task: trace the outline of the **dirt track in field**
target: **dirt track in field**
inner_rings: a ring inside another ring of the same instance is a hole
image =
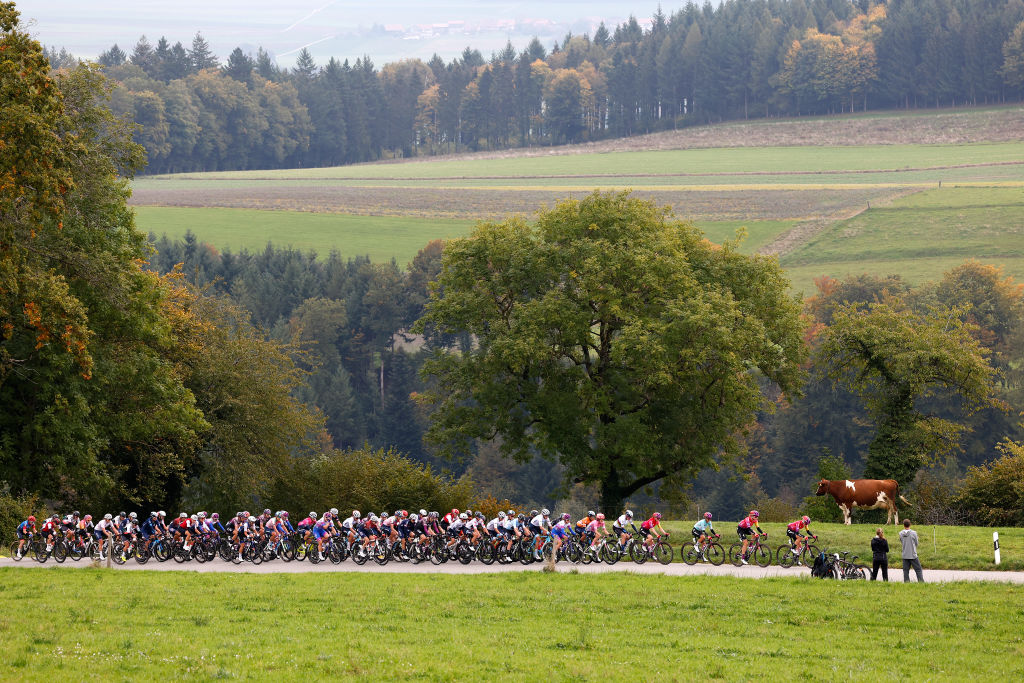
[[[175,571],[218,572],[250,574],[298,573],[321,572],[375,573],[472,574],[501,573],[542,570],[543,564],[484,565],[476,562],[466,565],[450,561],[441,565],[390,562],[383,567],[371,562],[361,566],[348,561],[335,566],[329,562],[313,565],[307,562],[283,562],[277,561],[255,565],[244,563],[237,565],[218,560],[210,563],[189,562],[181,564],[171,561],[160,563],[153,561],[140,565],[132,561],[122,566],[113,565],[112,569],[118,571]],[[773,566],[767,568],[699,565],[691,566],[681,563],[674,563],[666,566],[649,563],[640,566],[630,562],[621,562],[614,565],[599,564],[577,565],[559,563],[556,570],[565,574],[574,570],[581,574],[620,572],[673,576],[707,575],[712,576],[733,576],[746,578],[789,577],[810,576],[808,567],[797,567],[789,569]],[[926,582],[975,581],[991,581],[1024,584],[1024,572],[990,571],[926,570],[924,574]],[[50,561],[43,565],[27,558],[18,563],[7,557],[0,559],[0,567],[49,568],[79,568],[92,566],[88,561],[74,562],[69,560],[62,564]],[[890,581],[902,581],[902,573],[900,569],[889,568]],[[912,571],[911,580],[916,580]]]

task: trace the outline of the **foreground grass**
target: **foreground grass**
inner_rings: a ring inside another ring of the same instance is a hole
[[[919,556],[925,570],[934,569],[1024,571],[1024,528],[1004,528],[913,525],[919,536]],[[854,524],[850,525],[821,523],[812,521],[811,528],[819,537],[818,546],[836,551],[847,550],[860,557],[859,561],[871,566],[870,541],[878,527],[882,525],[890,546],[889,565],[902,571],[901,548],[898,532],[903,525]],[[678,546],[689,539],[693,521],[687,522],[670,522],[664,525],[678,551]],[[769,533],[769,545],[773,550],[787,541],[784,523],[765,523],[761,527]],[[715,529],[722,537],[721,542],[726,549],[736,540],[736,521],[715,521]],[[1001,565],[994,565],[992,531],[999,531],[1001,555]]]
[[[1024,677],[1024,639],[1018,627],[1024,617],[1024,588],[1001,584],[834,583],[808,579],[747,580],[730,578],[520,573],[475,576],[330,574],[260,575],[0,569],[0,636],[4,641],[3,676],[17,680],[209,678],[415,680],[639,680],[762,679],[786,676],[795,666],[803,680],[872,680],[916,677],[931,680],[1012,680]]]
[[[141,206],[135,208],[138,227],[145,232],[181,239],[189,229],[202,240],[220,248],[262,250],[270,241],[279,246],[288,246],[305,251],[314,250],[325,257],[334,248],[345,257],[369,256],[372,261],[382,262],[394,259],[400,264],[408,263],[429,241],[460,236],[467,233],[473,221],[381,216],[361,216],[302,212],[215,208],[188,208]]]

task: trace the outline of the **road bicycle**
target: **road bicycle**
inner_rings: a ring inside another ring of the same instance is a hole
[[[751,560],[760,567],[764,568],[770,565],[772,560],[772,552],[766,543],[762,545],[761,540],[762,536],[767,540],[768,533],[763,534],[755,534],[752,540],[748,541],[748,545],[746,553],[742,553],[742,541],[738,541],[731,546],[728,553],[730,563],[738,567],[743,565],[745,560]]]
[[[724,562],[726,554],[722,545],[716,541],[721,537],[717,534],[713,536],[705,536],[704,541],[688,542],[681,547],[681,554],[683,561],[687,564],[692,566],[699,562],[707,562],[715,566],[719,566]]]
[[[792,541],[779,546],[776,553],[776,558],[779,565],[784,568],[789,568],[796,564],[801,564],[807,566],[813,564],[814,560],[819,554],[819,548],[810,542],[810,538],[818,539],[815,535],[809,538],[805,538],[799,554],[798,554]]]
[[[664,565],[670,564],[674,558],[674,550],[667,540],[668,534],[658,535],[656,542],[648,546],[644,544],[642,540],[638,540],[630,546],[630,556],[636,564],[643,564],[649,559],[653,559]]]

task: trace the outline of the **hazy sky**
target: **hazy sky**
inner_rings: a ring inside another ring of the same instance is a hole
[[[188,46],[197,31],[202,33],[221,60],[237,45],[248,51],[261,45],[277,57],[282,66],[292,65],[297,51],[306,45],[320,64],[331,56],[352,59],[368,53],[378,65],[404,57],[419,57],[426,60],[436,51],[448,60],[468,45],[481,50],[486,57],[509,41],[521,51],[533,36],[537,34],[547,48],[571,30],[574,34],[591,33],[600,21],[605,21],[610,31],[631,14],[646,23],[661,3],[668,15],[684,2],[589,0],[378,0],[370,3],[345,0],[170,0],[161,3],[142,0],[19,0],[16,5],[31,33],[46,46],[64,47],[77,56],[92,59],[115,42],[128,53],[143,33],[154,45],[161,35]]]

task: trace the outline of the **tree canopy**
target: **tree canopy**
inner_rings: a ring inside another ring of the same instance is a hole
[[[760,409],[770,408],[759,383],[767,378],[787,395],[798,391],[804,354],[799,302],[788,295],[786,282],[775,259],[741,255],[734,244],[710,244],[693,225],[672,218],[665,209],[622,193],[595,193],[582,200],[561,202],[531,225],[519,218],[479,225],[469,237],[446,244],[441,272],[418,329],[472,335],[476,343],[463,351],[439,350],[423,369],[436,383],[425,399],[435,407],[428,437],[451,453],[469,449],[472,440],[500,437],[502,453],[523,460],[539,455],[561,461],[570,480],[601,484],[602,507],[610,513],[631,493],[666,478],[677,482],[716,462],[716,456],[741,452],[740,434]]]

